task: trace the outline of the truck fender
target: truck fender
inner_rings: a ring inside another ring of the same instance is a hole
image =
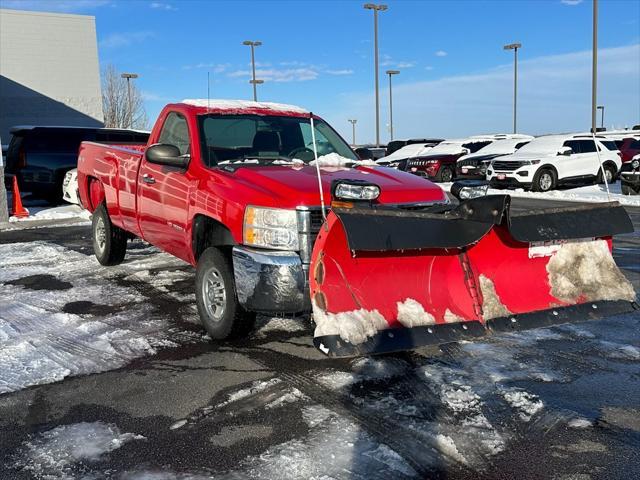
[[[88,195],[89,203],[88,208],[92,213],[105,199],[104,185],[97,179],[93,177],[88,177],[87,181],[88,183]]]
[[[223,223],[205,215],[199,214],[194,217],[192,224],[192,254],[195,263],[205,249],[211,247],[232,246],[237,244],[230,231]]]

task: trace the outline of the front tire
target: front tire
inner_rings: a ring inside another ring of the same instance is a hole
[[[229,258],[220,249],[211,247],[203,252],[198,260],[196,272],[196,298],[198,312],[203,325],[213,340],[221,340],[229,338],[236,338],[245,336],[252,330],[255,323],[256,316],[255,312],[247,312],[238,302],[236,293],[234,276]]]
[[[532,184],[532,190],[538,192],[547,192],[555,188],[556,184],[556,178],[555,174],[552,170],[548,169],[539,169],[534,176]]]
[[[101,203],[93,213],[92,222],[92,232],[94,252],[99,263],[105,266],[111,266],[120,264],[125,257],[127,244],[127,235],[125,231],[111,223],[105,204]]]

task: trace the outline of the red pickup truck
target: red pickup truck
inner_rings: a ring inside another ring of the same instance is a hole
[[[373,185],[380,195],[371,202],[409,210],[449,201],[441,188],[412,174],[361,162],[340,135],[320,118],[298,107],[261,102],[186,100],[181,103],[167,105],[161,113],[146,145],[121,146],[82,142],[78,160],[78,184],[81,204],[93,213],[93,244],[97,260],[104,265],[114,265],[123,261],[128,239],[138,237],[195,266],[197,307],[203,324],[214,340],[245,334],[252,328],[257,313],[296,313],[310,310],[309,267],[313,246],[323,221],[317,172],[319,166],[323,196],[329,203],[338,182],[357,190]]]

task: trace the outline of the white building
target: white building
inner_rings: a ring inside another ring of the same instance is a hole
[[[95,17],[91,16],[0,9],[0,137],[3,143],[8,143],[10,127],[17,125],[53,125],[102,126],[103,118],[95,22]]]

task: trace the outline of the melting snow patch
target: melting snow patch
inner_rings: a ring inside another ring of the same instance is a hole
[[[121,433],[117,426],[100,422],[82,423],[60,426],[41,434],[35,438],[24,443],[15,457],[14,467],[29,472],[36,477],[45,478],[68,479],[76,478],[73,472],[75,465],[100,460],[103,455],[119,448],[129,441],[146,439],[145,437],[131,433]]]
[[[347,158],[340,155],[336,153],[330,153],[330,154],[319,156],[317,160],[310,161],[310,165],[316,165],[316,163],[321,167],[345,167],[354,165],[371,166],[377,166],[376,162],[372,160],[356,160]]]
[[[585,418],[573,418],[575,419],[571,419],[568,423],[568,426],[572,428],[581,429],[591,427],[593,424],[593,422]]]
[[[227,400],[217,405],[218,408],[225,406],[229,404],[240,400],[256,394],[266,390],[271,387],[277,385],[281,383],[281,379],[277,378],[274,378],[267,381],[262,381],[262,380],[253,382],[251,386],[247,388],[241,389],[229,395]]]
[[[542,401],[535,395],[525,391],[513,389],[514,390],[504,390],[501,392],[506,401],[514,408],[518,410],[521,419],[527,422],[539,411],[543,409],[544,405]]]
[[[511,313],[504,305],[501,301],[496,291],[493,281],[484,275],[480,275],[479,278],[480,287],[483,298],[483,302],[482,306],[483,312],[483,318],[486,320],[510,315]]]

